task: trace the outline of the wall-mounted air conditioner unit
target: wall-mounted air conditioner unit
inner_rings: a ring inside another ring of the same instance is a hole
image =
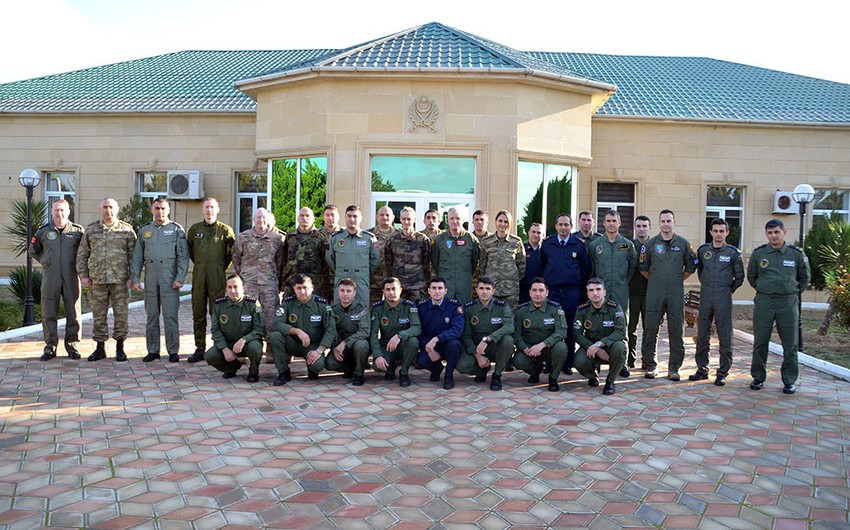
[[[167,179],[168,183],[167,190],[167,195],[168,199],[186,200],[198,200],[203,198],[204,192],[201,172],[197,170],[169,170],[167,173]]]
[[[776,191],[774,195],[772,213],[777,214],[799,214],[799,203],[795,202],[792,196],[792,192]]]

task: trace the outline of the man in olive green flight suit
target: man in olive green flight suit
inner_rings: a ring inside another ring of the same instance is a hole
[[[274,386],[284,385],[291,380],[290,361],[293,356],[303,357],[307,365],[308,379],[317,381],[325,363],[325,353],[333,345],[336,335],[336,329],[332,310],[327,300],[314,294],[312,281],[309,275],[300,273],[293,280],[294,295],[285,298],[282,304],[277,310],[269,341],[272,349],[275,364],[279,374],[274,382]]]
[[[78,347],[80,331],[79,316],[81,312],[80,297],[80,279],[76,269],[77,253],[84,234],[84,227],[70,221],[70,204],[62,198],[53,202],[51,209],[51,221],[39,228],[32,237],[29,246],[29,254],[43,266],[43,278],[41,288],[42,325],[45,344],[41,360],[47,361],[55,357],[58,343],[57,319],[60,297],[63,302],[66,317],[65,338],[65,349],[70,359],[80,359]]]
[[[369,305],[370,287],[370,275],[377,270],[381,263],[380,245],[375,235],[370,232],[361,229],[362,217],[362,212],[359,206],[351,205],[346,208],[345,216],[346,228],[336,232],[331,236],[326,256],[326,260],[329,266],[334,272],[334,289],[338,284],[340,280],[347,277],[355,281],[357,288],[356,300],[365,307]]]
[[[249,374],[246,380],[250,383],[259,382],[259,366],[263,351],[263,339],[266,333],[265,318],[264,312],[257,299],[245,296],[244,291],[244,283],[241,277],[235,274],[228,277],[226,281],[227,296],[217,299],[214,304],[211,332],[213,344],[205,353],[204,359],[207,363],[223,373],[223,379],[234,378],[242,364],[238,359],[246,356],[249,360]]]
[[[656,377],[657,359],[657,341],[663,316],[666,314],[669,342],[668,378],[672,381],[680,381],[680,376],[678,371],[684,360],[684,282],[696,269],[696,256],[688,240],[674,233],[675,217],[673,211],[665,209],[661,211],[659,218],[661,234],[649,239],[640,251],[638,270],[648,279],[646,304],[647,322],[642,344],[642,356],[646,369],[645,378],[652,379]]]
[[[105,343],[109,336],[107,315],[110,307],[113,311],[113,337],[116,341],[116,361],[123,362],[128,361],[123,343],[129,333],[128,316],[129,289],[132,285],[130,278],[130,269],[137,236],[131,225],[117,218],[120,210],[117,201],[111,198],[106,198],[100,203],[101,220],[89,224],[78,252],[77,268],[83,287],[90,288],[89,299],[92,311],[92,332],[97,347],[87,360],[94,362],[107,357]]]
[[[619,304],[608,298],[604,282],[599,278],[591,278],[587,284],[586,290],[589,301],[578,307],[574,324],[574,336],[580,348],[576,353],[575,368],[589,381],[589,386],[594,387],[599,386],[598,372],[601,364],[610,364],[603,392],[604,396],[615,394],[615,380],[625,363],[627,345],[626,340],[627,327],[625,313]]]
[[[781,367],[784,394],[796,393],[796,383],[799,373],[797,350],[798,346],[799,298],[808,285],[811,277],[808,260],[804,252],[797,247],[785,243],[784,239],[787,232],[781,220],[772,219],[764,226],[768,243],[755,249],[748,263],[747,280],[756,291],[754,302],[753,323],[754,335],[751,373],[753,380],[749,388],[761,391],[766,377],[766,366],[770,339],[775,321],[783,350],[783,361]]]
[[[459,373],[475,375],[475,382],[485,382],[492,361],[496,362],[491,379],[490,390],[497,391],[502,389],[501,375],[513,353],[514,345],[514,317],[509,305],[503,300],[494,298],[495,292],[495,280],[488,276],[480,276],[477,282],[476,289],[477,299],[464,305],[465,324],[462,339],[462,353],[456,368]]]
[[[548,285],[545,279],[539,277],[532,280],[529,292],[531,301],[517,307],[514,320],[514,340],[517,350],[514,361],[515,367],[529,374],[528,384],[539,384],[539,376],[543,369],[543,363],[548,363],[551,368],[547,389],[552,392],[559,391],[558,377],[567,358],[567,347],[565,341],[567,334],[566,314],[560,305],[548,299],[549,292]]]
[[[421,324],[416,304],[410,301],[401,299],[402,287],[398,278],[390,277],[383,280],[383,300],[373,304],[371,311],[371,320],[370,343],[375,371],[385,372],[384,380],[391,380],[395,379],[395,368],[400,365],[399,386],[410,387],[409,371],[419,351],[419,336],[421,332]]]
[[[170,207],[166,198],[157,198],[152,205],[153,221],[140,228],[134,251],[131,272],[133,287],[136,291],[142,291],[141,276],[144,267],[145,279],[145,308],[147,316],[146,331],[146,343],[148,354],[143,358],[143,362],[150,362],[160,358],[160,329],[159,316],[162,311],[165,333],[165,340],[170,362],[179,362],[179,326],[178,322],[179,300],[179,292],[183,285],[188,271],[189,253],[183,227],[169,219]]]
[[[448,211],[449,229],[435,237],[431,255],[433,275],[446,279],[447,297],[456,299],[464,303],[472,300],[472,277],[479,264],[479,242],[475,235],[463,229],[459,210],[451,207]]]
[[[217,220],[220,209],[217,199],[208,196],[202,203],[204,220],[192,225],[186,235],[190,259],[194,263],[192,283],[193,328],[196,350],[187,360],[190,364],[204,359],[206,348],[207,313],[212,314],[215,301],[225,295],[225,273],[231,263],[231,255],[235,237],[233,228]]]
[[[332,347],[325,357],[325,366],[328,370],[343,371],[343,378],[348,379],[353,378],[352,386],[360,386],[364,384],[364,372],[367,365],[370,351],[369,347],[370,329],[370,314],[368,309],[355,301],[356,293],[356,283],[348,277],[339,281],[337,298],[338,302],[332,306],[336,329],[336,338]]]

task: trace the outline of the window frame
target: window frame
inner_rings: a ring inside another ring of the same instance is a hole
[[[634,239],[634,220],[637,215],[636,199],[637,197],[637,183],[631,182],[623,182],[603,180],[599,180],[595,182],[596,186],[595,192],[596,202],[596,230],[601,233],[605,233],[604,222],[604,215],[610,210],[614,210],[620,213],[621,223],[619,233],[629,239]],[[632,196],[631,202],[627,202],[610,200],[600,200],[600,186],[606,184],[631,186]],[[631,217],[625,223],[621,208],[631,208]]]
[[[69,220],[73,223],[75,219],[76,201],[76,194],[79,186],[78,177],[78,172],[74,170],[58,169],[46,171],[41,171],[44,187],[44,195],[47,206],[47,214],[49,220],[53,202],[59,199],[63,199],[69,202],[70,206],[70,211]],[[60,190],[49,190],[49,183],[56,181],[55,176],[66,175],[72,177],[73,185],[73,189],[66,191],[61,189],[62,178],[59,178]]]
[[[234,222],[237,233],[250,229],[253,222],[252,220],[247,227],[241,226],[242,220],[241,204],[243,199],[251,199],[252,203],[252,207],[247,218],[253,219],[253,212],[259,207],[259,198],[265,198],[265,207],[271,211],[270,207],[272,198],[271,195],[271,177],[269,171],[252,170],[250,171],[234,171],[236,197]],[[244,192],[240,191],[240,177],[245,174],[258,176],[264,175],[266,179],[266,192]]]
[[[705,206],[705,230],[704,228],[705,238],[704,243],[712,241],[710,230],[710,224],[711,220],[718,217],[728,221],[727,216],[729,212],[740,212],[740,216],[738,220],[739,236],[737,242],[727,240],[728,244],[735,246],[743,252],[744,246],[744,236],[746,212],[747,186],[735,184],[705,184],[704,188]],[[739,190],[739,206],[717,206],[709,204],[709,188],[734,188]],[[709,215],[709,212],[717,212],[717,215]],[[732,228],[730,224],[730,235]]]
[[[820,188],[816,187],[815,190],[816,194],[819,192],[826,192],[830,193],[835,192],[840,192],[842,195],[842,208],[836,209],[815,208],[816,202],[812,202],[812,216],[821,216],[828,218],[837,213],[841,216],[841,220],[845,222],[850,221],[850,190],[838,188]]]

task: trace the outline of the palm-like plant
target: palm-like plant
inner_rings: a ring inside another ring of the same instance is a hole
[[[27,201],[21,199],[12,201],[11,216],[12,224],[5,228],[13,243],[13,251],[19,256],[26,252],[29,243],[28,239],[27,222],[28,218],[27,211]],[[34,200],[32,203],[32,221],[30,235],[35,233],[38,228],[42,225],[47,218],[48,208],[47,202],[42,200]]]
[[[830,236],[828,242],[824,243],[817,249],[822,268],[826,271],[824,275],[826,279],[827,288],[831,293],[829,307],[819,330],[819,335],[826,335],[828,329],[835,317],[836,306],[833,299],[836,292],[836,283],[845,278],[847,274],[836,274],[837,270],[850,262],[850,224],[835,220],[830,220],[827,225]]]

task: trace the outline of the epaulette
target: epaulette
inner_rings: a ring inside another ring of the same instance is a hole
[[[375,308],[385,303],[385,300],[379,300],[371,305],[372,308]]]
[[[259,300],[258,299],[254,297],[248,296],[246,294],[245,298],[248,302],[255,303]]]
[[[283,301],[291,301],[297,299],[297,296],[294,294],[284,298]]]
[[[322,297],[317,295],[313,295],[314,300],[320,303],[327,304],[328,300]]]
[[[561,307],[561,304],[557,302],[547,299],[547,302],[551,305],[555,307]]]
[[[464,305],[460,303],[458,299],[454,298],[447,298],[448,301],[457,305]]]
[[[608,301],[607,304],[610,307],[614,307],[615,309],[618,305],[617,303],[612,301]]]
[[[219,303],[225,302],[229,298],[226,296],[221,296],[223,297],[216,298],[215,301],[216,304]]]
[[[426,303],[426,302],[430,302],[430,300],[428,297],[427,299],[416,301],[418,302],[410,302],[414,305],[417,306],[417,307]]]
[[[507,304],[506,303],[505,301],[500,299],[495,298],[491,300],[497,305],[503,306]]]
[[[704,243],[698,247],[698,251],[704,247],[705,247],[713,244],[710,242],[706,242],[708,243]]]
[[[790,248],[797,250],[801,252],[803,252],[803,250],[799,247],[795,245],[790,244],[786,245]]]
[[[581,304],[576,308],[578,309],[582,309],[586,308],[590,306],[590,302],[589,301]]]
[[[416,307],[418,305],[413,302],[409,300],[403,299],[400,301],[412,307]]]
[[[82,225],[75,223],[72,222],[71,225],[75,227],[80,229],[84,229],[84,227]]]
[[[769,245],[766,243],[764,244],[763,244],[757,247],[753,250],[758,250],[762,248],[766,247]]]
[[[518,305],[517,308],[518,309],[529,305],[530,304],[530,300],[529,302],[525,302]]]
[[[180,224],[175,221],[171,221],[178,229],[183,230],[185,229]]]
[[[472,300],[474,301],[466,302],[468,303],[464,304],[464,307],[470,307],[476,304],[477,302],[477,300]]]
[[[50,223],[48,222],[45,223],[39,227],[39,229],[42,228],[50,227]]]
[[[377,237],[374,232],[372,232],[368,230],[361,230],[362,233],[368,234],[368,235],[373,237]]]
[[[345,231],[347,230],[343,228],[340,229],[332,233],[331,236],[332,237],[336,235]]]

